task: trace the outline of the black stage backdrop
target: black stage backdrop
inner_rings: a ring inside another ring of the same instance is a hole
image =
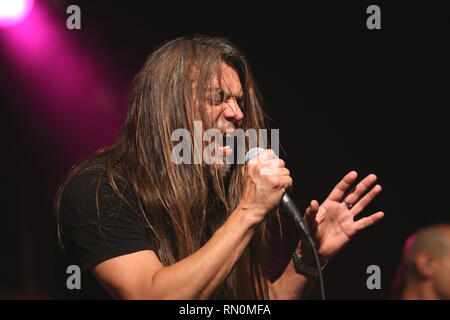
[[[128,95],[132,79],[157,44],[179,36],[197,33],[226,36],[241,49],[250,62],[258,85],[265,99],[265,110],[271,118],[271,127],[280,129],[281,157],[285,159],[294,179],[293,196],[303,210],[312,198],[322,202],[333,186],[350,170],[356,170],[360,177],[375,172],[384,191],[360,216],[383,210],[386,216],[381,222],[358,234],[328,265],[324,274],[328,299],[390,299],[391,287],[403,243],[407,236],[422,226],[448,221],[449,175],[447,150],[448,146],[449,68],[449,5],[405,2],[319,2],[314,6],[295,2],[270,2],[245,6],[244,2],[164,4],[160,1],[119,2],[103,1],[35,1],[48,10],[67,41],[75,43],[74,53],[81,47],[95,54],[100,69],[85,73],[94,75],[103,70],[122,84],[123,93],[114,95]],[[1,47],[0,58],[0,97],[2,128],[2,220],[0,227],[1,262],[0,267],[0,298],[51,299],[53,286],[55,230],[52,208],[54,193],[73,164],[113,139],[118,132],[117,125],[107,135],[99,131],[109,126],[107,122],[122,123],[126,113],[126,100],[107,114],[73,127],[72,117],[51,115],[43,100],[34,98],[49,92],[32,92],[33,80],[27,77],[26,66],[17,67],[13,53],[7,51],[6,30],[0,30]],[[66,8],[73,3],[81,8],[81,30],[66,30]],[[366,7],[376,3],[381,9],[381,30],[368,30]],[[366,285],[368,265],[378,265],[381,270],[381,290],[369,290]],[[61,129],[70,125],[77,130],[66,133]],[[311,298],[320,298],[317,285]],[[52,46],[52,40],[44,45]]]

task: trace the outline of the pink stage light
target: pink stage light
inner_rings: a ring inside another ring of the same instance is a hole
[[[29,116],[40,122],[43,128],[58,146],[65,153],[85,155],[112,141],[122,127],[128,101],[126,93],[127,87],[115,73],[112,66],[78,40],[76,31],[67,30],[65,10],[61,14],[57,14],[48,8],[43,1],[35,1],[32,11],[25,20],[11,28],[0,28],[0,47],[4,56],[9,60],[8,69],[13,70],[11,79],[18,84],[29,101],[39,108],[29,108]],[[0,0],[0,4],[5,0]]]
[[[24,20],[29,14],[34,4],[34,0],[0,0],[0,27],[9,27],[18,24]]]

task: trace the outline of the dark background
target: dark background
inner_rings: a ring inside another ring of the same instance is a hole
[[[226,36],[241,49],[250,62],[258,85],[265,99],[265,110],[272,119],[271,126],[279,129],[284,158],[294,178],[294,194],[300,208],[305,208],[312,198],[322,202],[336,183],[350,170],[356,170],[361,178],[375,172],[384,191],[360,216],[383,210],[386,216],[381,222],[359,233],[328,265],[324,274],[327,296],[331,299],[388,299],[403,243],[407,236],[422,226],[448,221],[449,175],[447,150],[448,146],[449,66],[449,5],[405,2],[392,4],[378,2],[354,3],[339,1],[309,5],[276,1],[244,6],[244,2],[180,4],[152,1],[120,2],[86,1],[41,1],[60,23],[65,36],[95,52],[100,62],[126,86],[122,89],[127,95],[133,78],[155,46],[166,40],[195,33]],[[52,203],[57,188],[72,165],[114,138],[118,131],[99,137],[95,129],[102,130],[109,118],[123,121],[127,107],[126,102],[112,111],[111,115],[97,119],[98,127],[85,128],[79,125],[79,134],[85,137],[78,146],[52,128],[52,122],[42,120],[41,105],[28,96],[22,85],[20,73],[3,49],[0,54],[0,97],[2,128],[2,221],[0,225],[0,298],[50,298],[52,294],[55,234]],[[65,30],[66,7],[71,4],[79,4],[82,14],[82,30]],[[368,30],[366,9],[371,3],[381,6],[381,30]],[[381,267],[382,290],[368,290],[366,268],[373,264]],[[59,119],[58,128],[68,125],[71,118]],[[316,286],[312,297],[319,297]]]

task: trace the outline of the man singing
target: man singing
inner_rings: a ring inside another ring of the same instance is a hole
[[[82,289],[73,291],[83,298],[150,299],[301,299],[307,297],[317,277],[315,261],[309,246],[302,239],[297,246],[296,253],[280,277],[272,283],[268,278],[265,257],[267,250],[267,224],[278,220],[280,199],[292,183],[289,171],[272,150],[268,149],[246,163],[228,164],[218,160],[235,152],[225,145],[214,148],[216,161],[212,164],[174,161],[173,150],[178,141],[173,141],[172,132],[183,127],[194,136],[194,121],[201,121],[203,130],[216,129],[224,134],[232,134],[238,129],[265,129],[260,97],[247,61],[233,45],[223,38],[195,36],[175,39],[160,46],[148,59],[135,79],[133,94],[126,122],[120,135],[113,144],[98,151],[71,171],[55,198],[59,239],[69,264],[79,265],[83,271]],[[356,233],[383,218],[382,211],[356,221],[354,217],[364,209],[382,189],[379,185],[373,186],[377,178],[372,173],[350,190],[357,177],[356,172],[349,172],[336,186],[322,205],[313,200],[306,211],[305,218],[316,242],[320,259],[323,265],[342,248]]]

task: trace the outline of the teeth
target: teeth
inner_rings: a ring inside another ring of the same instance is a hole
[[[233,132],[226,131],[223,135],[223,150],[229,150],[233,149],[228,145],[233,142],[232,141],[234,133]]]

